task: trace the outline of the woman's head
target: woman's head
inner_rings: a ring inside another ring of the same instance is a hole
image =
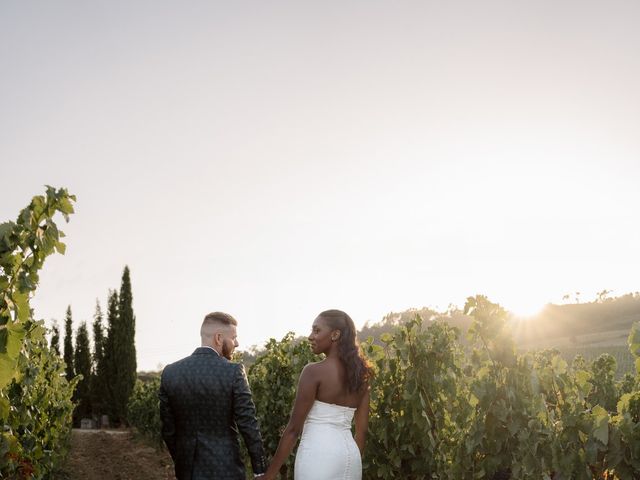
[[[327,353],[333,348],[337,349],[338,356],[346,368],[347,376],[347,386],[349,391],[359,391],[370,375],[370,368],[360,351],[356,337],[356,330],[353,320],[345,312],[338,310],[326,310],[318,315],[313,324],[311,333],[309,337],[314,353]]]

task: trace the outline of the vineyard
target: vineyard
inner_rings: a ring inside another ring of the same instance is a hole
[[[610,355],[616,360],[616,377],[620,378],[626,373],[630,373],[635,372],[635,358],[630,352],[628,346],[609,346],[605,347],[563,347],[558,349],[562,357],[570,363],[574,358],[579,355],[585,359],[589,363],[597,359],[601,355],[605,353]]]
[[[371,385],[371,410],[369,432],[363,461],[364,479],[455,480],[543,479],[548,480],[631,480],[640,478],[640,324],[635,324],[628,335],[628,349],[613,352],[545,350],[519,353],[509,329],[508,312],[483,296],[469,297],[463,312],[473,320],[463,343],[458,329],[441,320],[424,322],[419,316],[398,325],[380,338],[381,343],[367,341],[361,346],[376,372]],[[44,324],[32,318],[29,301],[38,283],[38,272],[48,254],[64,252],[63,235],[51,218],[59,212],[67,219],[75,199],[64,190],[48,188],[45,196],[36,196],[16,221],[0,225],[0,413],[4,427],[0,439],[0,478],[23,479],[54,478],[69,446],[73,409],[73,391],[81,377],[65,379],[65,362],[46,345]],[[290,412],[300,371],[308,362],[316,360],[308,343],[289,334],[279,341],[272,339],[247,368],[268,456],[273,454]],[[156,377],[144,382],[138,380],[126,407],[128,422],[161,447]],[[292,459],[280,470],[282,479],[292,479]],[[627,374],[619,376],[620,362]]]
[[[439,479],[446,480],[463,479],[630,480],[640,478],[640,394],[637,376],[616,377],[616,358],[605,353],[591,360],[578,356],[569,364],[557,350],[518,354],[508,328],[507,311],[483,297],[468,298],[465,310],[473,319],[466,350],[459,343],[458,331],[443,321],[424,322],[418,317],[383,336],[383,346],[366,343],[362,346],[374,366],[376,375],[371,388],[371,411],[369,433],[363,463],[365,479]],[[316,360],[306,341],[296,341],[291,333],[278,342],[272,339],[248,371],[267,452],[273,455],[281,432],[287,422],[299,374],[306,363]],[[155,385],[136,389],[137,399],[133,401],[144,432],[159,441]],[[636,325],[629,334],[629,349],[636,360],[640,354],[640,326]],[[281,471],[283,480],[292,478],[291,460]]]

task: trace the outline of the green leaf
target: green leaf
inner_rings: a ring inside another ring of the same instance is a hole
[[[4,239],[13,233],[14,230],[16,226],[17,225],[13,222],[6,222],[1,224],[0,225],[0,239]]]
[[[41,321],[36,324],[30,329],[29,334],[30,338],[34,341],[40,341],[44,339],[45,338],[46,330],[44,326],[43,325],[42,321]]]
[[[631,392],[626,394],[623,394],[617,404],[617,411],[619,415],[622,415],[625,410],[628,410],[629,406],[629,401],[632,396]]]
[[[74,210],[72,205],[68,198],[62,198],[60,201],[59,205],[60,209],[61,212],[66,215],[74,213]]]
[[[482,468],[481,468],[475,472],[474,477],[476,479],[481,479],[485,477],[485,470]]]
[[[555,373],[559,375],[565,374],[567,371],[567,367],[568,367],[567,363],[563,358],[558,355],[557,355],[555,356],[554,356],[551,362],[552,367]]]
[[[577,384],[580,394],[585,398],[591,391],[594,385],[589,381],[591,378],[591,374],[584,370],[578,370],[575,374],[576,386]]]
[[[16,314],[18,321],[21,322],[27,321],[30,315],[29,298],[28,293],[15,292],[12,299],[13,301]]]
[[[632,355],[639,357],[640,355],[640,321],[633,324],[632,328],[628,337],[628,341],[629,349]]]
[[[0,397],[0,419],[4,420],[8,417],[10,409],[10,404],[9,400],[5,397]]]
[[[23,340],[25,336],[25,332],[23,326],[20,324],[9,324],[6,329],[7,333],[6,350],[6,354],[11,358],[16,359],[22,347]]]
[[[16,364],[16,360],[11,358],[5,354],[0,354],[0,389],[2,389],[8,385],[14,377],[15,373]]]
[[[57,252],[63,255],[66,253],[66,247],[65,243],[59,241],[55,244],[55,248]]]
[[[592,408],[592,413],[594,420],[594,428],[592,432],[592,436],[598,440],[604,445],[608,445],[609,429],[609,413],[602,407],[598,405]]]

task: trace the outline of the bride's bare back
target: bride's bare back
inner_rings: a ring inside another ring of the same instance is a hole
[[[349,392],[347,382],[345,366],[336,358],[328,358],[318,363],[312,364],[307,367],[315,370],[315,375],[318,380],[316,395],[317,400],[327,403],[356,408],[360,406],[364,393],[364,389],[358,392]]]

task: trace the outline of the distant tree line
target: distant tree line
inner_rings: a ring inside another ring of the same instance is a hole
[[[108,415],[112,425],[126,424],[127,412],[127,404],[132,393],[136,380],[135,317],[132,305],[132,292],[129,267],[125,266],[123,273],[120,290],[112,290],[108,293],[106,327],[101,306],[97,299],[92,327],[93,341],[93,352],[91,349],[87,322],[82,322],[76,330],[74,346],[73,337],[73,322],[71,306],[67,308],[64,324],[64,340],[62,353],[60,349],[60,334],[58,326],[54,321],[51,338],[51,350],[62,356],[66,366],[65,375],[68,380],[80,376],[74,395],[76,406],[74,413],[74,424],[78,425],[83,418],[93,418],[99,421],[102,415]]]

